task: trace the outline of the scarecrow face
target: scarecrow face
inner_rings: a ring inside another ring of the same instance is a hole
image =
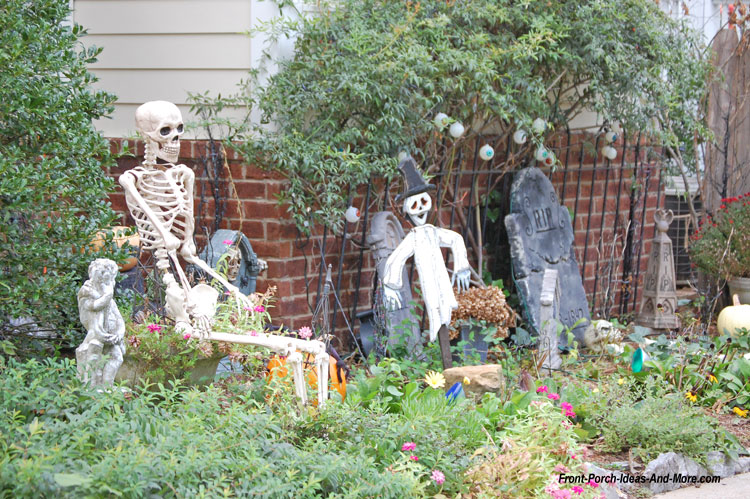
[[[407,197],[404,201],[403,208],[404,212],[408,215],[412,222],[416,226],[420,226],[426,223],[428,213],[432,206],[432,201],[430,196],[427,192],[422,193]]]

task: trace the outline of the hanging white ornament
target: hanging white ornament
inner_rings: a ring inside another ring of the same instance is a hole
[[[400,151],[398,154],[398,159],[399,163],[408,157],[408,153],[405,151]]]
[[[544,119],[540,118],[536,118],[533,122],[532,125],[532,129],[534,133],[538,135],[543,133],[546,129],[547,127],[547,123]]]
[[[437,128],[441,130],[447,125],[449,118],[446,114],[441,112],[442,113],[437,113],[434,118],[434,123],[437,127]]]
[[[526,131],[522,129],[518,129],[513,135],[513,141],[517,144],[524,144],[527,140],[527,133]]]
[[[493,158],[494,156],[494,149],[488,144],[484,144],[479,150],[479,155],[481,159],[487,161]]]
[[[606,145],[608,146],[604,146],[601,150],[602,155],[609,160],[614,160],[617,156],[617,150],[613,147]]]
[[[449,131],[449,133],[452,137],[457,139],[458,138],[462,136],[465,130],[463,125],[459,122],[455,122],[450,126]]]
[[[611,144],[615,142],[618,138],[618,134],[614,131],[610,130],[611,131],[606,132],[605,137],[606,142]]]
[[[551,153],[543,146],[539,146],[536,151],[535,156],[536,160],[540,162],[544,162],[549,155]]]
[[[345,219],[350,223],[356,223],[360,218],[360,210],[354,206],[349,206],[345,212]]]

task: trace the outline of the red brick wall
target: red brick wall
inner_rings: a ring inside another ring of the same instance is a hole
[[[285,181],[279,176],[239,160],[232,151],[227,151],[227,163],[235,189],[230,189],[221,228],[239,229],[246,234],[258,256],[268,262],[268,270],[258,278],[258,290],[263,291],[272,284],[278,288],[276,308],[271,311],[276,323],[296,329],[309,324],[316,301],[323,240],[321,229],[316,237],[307,239],[298,233],[284,206],[279,206],[275,196],[284,189]],[[574,223],[576,254],[590,300],[594,300],[594,286],[597,292],[593,312],[602,307],[604,286],[611,286],[611,304],[618,305],[622,288],[622,262],[630,204],[630,193],[634,180],[638,189],[644,188],[647,171],[644,147],[637,159],[629,147],[623,168],[611,168],[608,181],[599,156],[595,169],[590,145],[581,152],[582,141],[594,142],[591,137],[576,136],[566,153],[566,144],[559,141],[558,159],[567,154],[569,166],[566,174],[561,170],[551,173],[550,177],[563,203],[577,213]],[[325,243],[326,264],[332,265],[334,286],[341,279],[340,298],[348,316],[355,299],[354,292],[359,274],[360,292],[357,301],[357,312],[370,308],[374,264],[368,250],[361,251],[356,242],[361,241],[364,219],[347,226],[347,235],[329,233]],[[653,233],[653,213],[656,208],[659,173],[652,167],[649,182],[640,266],[642,279]],[[201,141],[183,141],[180,161],[193,168],[197,176],[196,186],[202,181],[200,159],[205,153],[206,143]],[[439,218],[443,226],[449,226],[451,205],[469,204],[471,183],[469,175],[461,178],[456,204],[450,196],[440,208]],[[124,157],[108,173],[114,177],[139,164],[143,156],[143,142],[130,143],[136,157]],[[120,187],[111,198],[114,209],[123,213],[123,224],[132,225]],[[370,214],[382,207],[382,185],[375,185],[370,198]],[[343,318],[339,315],[335,318],[337,333],[346,351],[350,348]],[[353,204],[364,211],[365,186],[358,188]],[[487,188],[486,174],[478,174],[475,185],[479,195]],[[208,198],[203,215],[214,213],[213,199]],[[393,184],[389,190],[390,197],[398,193],[399,185]],[[622,150],[618,145],[618,158],[612,163],[620,166]],[[121,140],[113,139],[112,148],[122,148]],[[636,228],[635,243],[641,240],[640,226]],[[212,224],[211,217],[203,216],[202,223]],[[363,257],[361,273],[358,264],[361,252]],[[640,207],[635,211],[640,222]],[[613,246],[615,256],[610,265]],[[589,205],[594,206],[588,218]],[[344,254],[341,260],[342,239]],[[458,219],[454,213],[454,226]],[[635,281],[630,286],[635,291]]]

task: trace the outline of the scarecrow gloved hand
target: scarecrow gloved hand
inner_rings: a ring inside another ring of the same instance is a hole
[[[395,310],[400,309],[402,305],[400,292],[389,287],[384,285],[383,288],[383,299],[386,309],[391,310]]]
[[[458,291],[460,292],[468,290],[470,285],[470,269],[464,269],[453,274],[451,285],[457,284]]]

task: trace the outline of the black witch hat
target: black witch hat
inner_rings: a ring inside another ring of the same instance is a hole
[[[434,185],[427,183],[420,172],[414,159],[410,155],[400,162],[398,167],[404,177],[404,192],[403,192],[395,197],[396,203],[407,197],[436,189]]]

